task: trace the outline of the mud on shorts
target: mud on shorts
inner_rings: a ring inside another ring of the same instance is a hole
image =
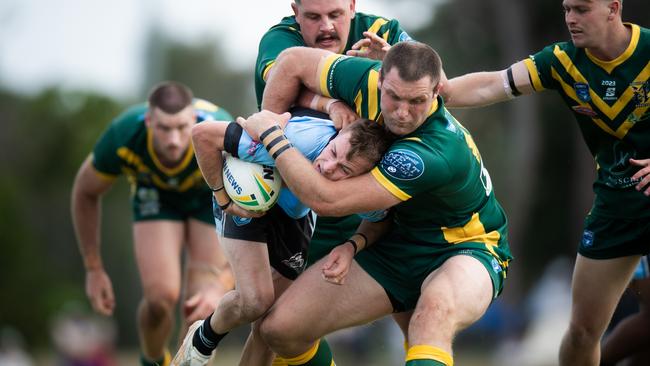
[[[176,192],[161,190],[155,187],[138,185],[133,192],[131,199],[133,217],[134,221],[163,220],[184,221],[193,218],[206,223],[210,225],[214,225],[211,200],[212,192],[207,189],[195,189],[184,192]]]
[[[578,253],[585,257],[593,259],[608,259],[638,255],[646,255],[650,253],[650,222],[647,218],[631,219],[621,219],[598,216],[599,215],[590,214],[585,218],[582,238],[578,249]]]
[[[501,293],[506,275],[507,270],[495,256],[478,243],[466,243],[436,248],[429,245],[421,245],[408,242],[400,238],[398,234],[392,233],[366,250],[361,251],[355,258],[359,265],[384,288],[393,306],[393,312],[401,312],[414,309],[420,296],[422,284],[428,275],[441,266],[448,259],[457,255],[468,255],[480,261],[489,273],[493,286],[493,300]]]
[[[314,216],[312,212],[299,219],[295,219],[287,215],[279,205],[275,205],[263,216],[259,218],[243,218],[225,213],[213,202],[214,220],[219,234],[227,238],[267,244],[268,251],[271,267],[288,279],[295,280],[299,274],[304,271],[307,257],[307,251],[314,227]]]

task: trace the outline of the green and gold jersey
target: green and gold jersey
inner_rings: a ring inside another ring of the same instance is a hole
[[[638,181],[630,179],[639,168],[629,164],[629,158],[646,159],[650,157],[650,30],[626,23],[632,30],[631,42],[623,54],[611,61],[601,61],[583,48],[576,48],[572,42],[557,43],[549,46],[524,61],[535,90],[553,89],[559,92],[576,117],[584,139],[596,161],[598,173],[594,188],[596,196],[592,213],[609,217],[634,218],[650,216],[650,200],[634,188]]]
[[[456,246],[481,247],[492,253],[506,267],[511,257],[507,240],[507,219],[493,192],[490,177],[471,135],[444,107],[442,98],[438,97],[431,107],[429,117],[417,130],[398,139],[388,150],[380,163],[370,172],[380,184],[403,202],[394,207],[395,230],[409,243],[435,247]],[[321,77],[321,92],[355,106],[357,112],[363,117],[382,122],[378,82],[380,62],[359,58],[332,55],[327,61]]]
[[[194,156],[194,152],[191,145],[180,163],[175,167],[170,168],[163,165],[154,151],[151,131],[145,127],[145,115],[147,111],[147,103],[132,106],[111,122],[96,144],[93,151],[93,166],[102,177],[108,179],[113,179],[122,174],[126,175],[132,187],[132,199],[138,199],[137,195],[144,196],[153,195],[157,197],[138,197],[143,200],[162,200],[167,199],[180,200],[198,192],[209,192]],[[196,99],[194,105],[198,122],[205,120],[232,120],[232,116],[228,112],[213,104],[204,100]],[[210,204],[208,195],[206,205]]]
[[[291,47],[300,46],[306,46],[301,34],[299,25],[296,21],[294,16],[284,17],[280,23],[272,27],[265,33],[260,42],[256,64],[255,75],[255,85],[258,107],[261,108],[262,97],[265,86],[266,74],[275,61],[278,55],[284,50]],[[410,36],[401,28],[397,20],[388,20],[378,16],[367,14],[357,12],[351,22],[350,32],[344,51],[348,51],[355,43],[364,38],[363,32],[368,31],[375,33],[381,37],[387,42],[392,45],[402,41],[411,40]]]

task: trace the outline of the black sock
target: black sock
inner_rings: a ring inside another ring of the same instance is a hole
[[[193,336],[192,343],[195,348],[202,354],[208,356],[215,350],[218,344],[224,336],[225,337],[228,333],[221,334],[215,333],[209,324],[212,314],[205,319],[203,323],[195,332]]]

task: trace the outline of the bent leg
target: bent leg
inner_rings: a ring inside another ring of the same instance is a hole
[[[635,267],[639,260],[638,256],[625,257],[605,260],[594,260],[578,254],[575,265],[572,283],[572,300],[571,321],[562,341],[560,349],[560,365],[598,365],[600,358],[600,340],[612,316],[616,306],[634,272]]]
[[[259,326],[262,319],[259,319],[252,324],[251,331],[245,344],[239,364],[241,366],[252,365],[250,366],[270,364],[274,358],[275,354],[271,351],[262,338],[259,331]],[[281,275],[277,271],[273,270],[273,281],[276,299],[291,285],[292,281]]]
[[[140,340],[143,356],[150,360],[158,360],[162,358],[173,327],[173,311],[180,295],[181,279],[181,252],[184,236],[184,223],[176,221],[157,220],[136,222],[133,227],[136,260],[143,290],[143,298],[140,303],[137,316]]]
[[[261,335],[271,349],[284,358],[295,358],[314,348],[314,344],[322,337],[336,330],[366,323],[391,313],[393,309],[385,290],[355,262],[353,262],[344,285],[338,285],[327,282],[323,279],[321,269],[324,260],[320,260],[305,271],[278,299],[271,310],[263,319],[260,326]]]
[[[229,265],[216,233],[214,226],[198,220],[190,219],[188,223],[187,238],[188,251],[185,282],[183,314],[186,318],[185,322],[186,330],[187,326],[197,320],[204,319],[213,312],[220,300],[226,293],[234,288],[234,279]]]
[[[476,258],[466,255],[457,255],[446,260],[443,265],[428,276],[423,283],[421,294],[410,322],[408,336],[410,347],[407,354],[407,365],[452,365],[452,340],[456,334],[476,321],[485,313],[493,297],[493,286],[491,278],[484,265]]]
[[[602,347],[601,365],[614,365],[618,362],[628,357],[645,351],[650,348],[650,278],[644,278],[632,282],[630,289],[635,295],[639,302],[639,312],[631,315],[622,320],[611,332],[605,340]]]

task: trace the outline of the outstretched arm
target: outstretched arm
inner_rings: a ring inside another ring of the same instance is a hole
[[[82,164],[76,176],[72,190],[71,205],[73,224],[79,248],[86,271],[86,293],[94,310],[102,315],[111,315],[115,306],[114,293],[110,279],[103,266],[100,250],[100,222],[101,200],[102,195],[110,189],[113,184],[112,180],[100,178],[92,163],[92,154]]]
[[[508,100],[520,95],[531,94],[534,90],[529,77],[528,71],[523,61],[519,61],[506,70],[487,72],[480,72],[472,73],[457,77],[443,82],[441,94],[445,101],[445,106],[452,108],[475,107],[483,106]]]

